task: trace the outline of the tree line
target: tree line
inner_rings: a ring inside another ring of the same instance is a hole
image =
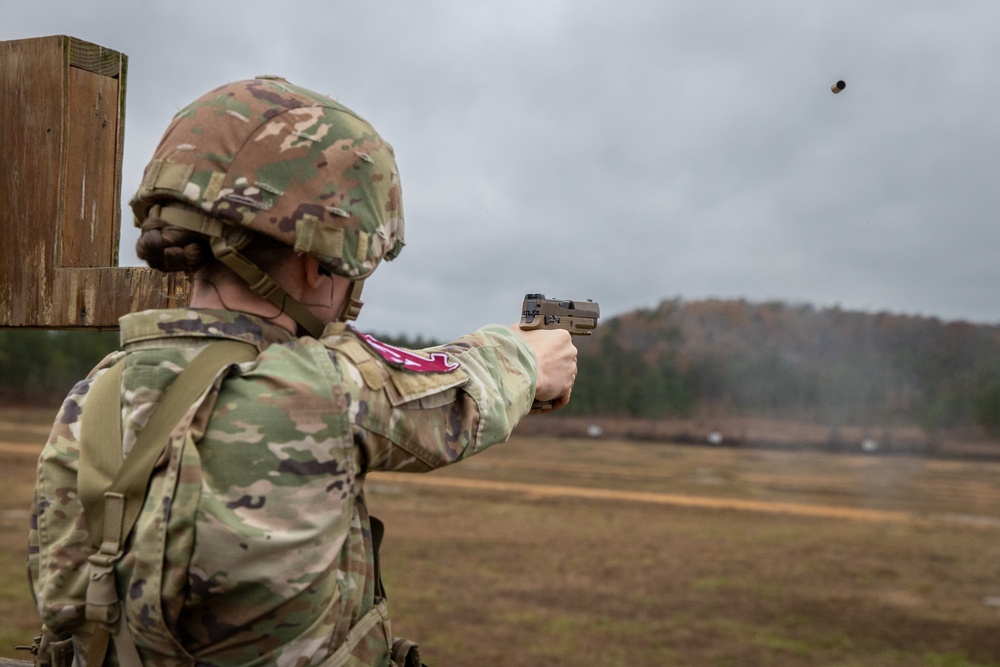
[[[885,313],[864,313],[774,302],[757,304],[740,301],[670,301],[662,302],[658,308],[634,312],[605,322],[590,339],[580,339],[580,370],[569,413],[654,418],[687,417],[709,408],[721,414],[799,419],[834,425],[916,424],[931,432],[941,429],[974,426],[996,436],[1000,430],[1000,327]]]
[[[58,405],[76,382],[85,377],[98,362],[119,346],[119,334],[115,331],[50,331],[26,329],[0,329],[0,400],[5,405],[30,405],[51,406]]]
[[[1000,436],[1000,327],[885,313],[865,313],[782,303],[752,303],[744,301],[684,301],[677,299],[602,322],[593,336],[576,338],[580,350],[579,375],[567,414],[651,418],[687,417],[709,410],[717,414],[788,418],[835,425],[917,424],[928,431],[972,426]],[[118,332],[0,329],[0,399],[6,404],[58,405],[69,388],[118,345]],[[394,336],[386,341],[417,349],[434,343],[419,337]]]

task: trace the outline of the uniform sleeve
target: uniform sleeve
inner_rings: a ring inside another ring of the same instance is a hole
[[[38,610],[44,625],[50,630],[57,633],[68,631],[84,621],[85,595],[88,580],[87,559],[93,551],[91,533],[83,511],[78,488],[80,418],[93,380],[122,356],[121,351],[109,355],[69,392],[56,417],[48,441],[39,457],[29,535],[28,558],[28,577]]]
[[[91,382],[87,380],[77,384],[65,401],[56,419],[50,438],[39,459],[29,537],[28,572],[33,594],[44,625],[56,632],[66,631],[83,620],[85,590],[87,583],[86,559],[93,551],[90,534],[79,498],[76,478],[79,462],[79,417],[82,405]]]
[[[421,351],[426,354],[443,353],[456,368],[448,373],[416,373],[396,368],[389,369],[390,379],[380,391],[368,391],[359,403],[368,403],[365,419],[353,419],[356,443],[362,448],[367,470],[425,471],[448,465],[508,439],[515,426],[530,409],[535,392],[536,362],[533,352],[521,338],[507,327],[491,324],[452,343]],[[408,391],[398,392],[404,386]]]

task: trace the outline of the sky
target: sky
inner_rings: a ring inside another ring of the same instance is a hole
[[[119,0],[1,0],[0,40],[66,34],[125,53],[129,57],[122,190],[127,201],[171,116],[206,91],[230,81],[271,73],[333,97],[365,117],[395,147],[403,189],[407,246],[396,262],[384,263],[367,282],[359,329],[449,340],[488,322],[516,322],[524,293],[598,301],[605,318],[673,299],[747,299],[999,323],[1000,186],[1000,81],[1000,2],[982,1],[867,0],[855,2],[652,0],[489,0],[227,1],[147,3]],[[130,213],[123,214],[121,263],[137,265]],[[839,79],[848,85],[835,96],[830,87]]]

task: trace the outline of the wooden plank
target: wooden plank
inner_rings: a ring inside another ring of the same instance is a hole
[[[46,249],[54,246],[54,234],[58,221],[58,192],[62,127],[62,81],[54,76],[39,76],[42,71],[61,70],[61,47],[50,39],[0,42],[0,101],[4,122],[0,123],[0,164],[6,165],[0,172],[0,324],[12,324],[39,310],[39,301],[47,285],[35,290],[34,286],[47,281],[51,269]],[[34,277],[27,275],[29,269],[35,273]]]
[[[121,202],[121,159],[124,124],[124,96],[127,59],[123,54],[66,36],[57,36],[0,42],[0,164],[5,165],[0,171],[0,326],[52,328],[117,328],[117,319],[128,311],[176,306],[186,301],[185,280],[140,268],[118,268],[117,264]]]
[[[69,38],[67,44],[70,66],[104,76],[117,78],[124,82],[127,66],[127,57],[119,52],[74,38]]]
[[[116,79],[72,67],[69,71],[68,101],[71,130],[67,136],[60,252],[60,267],[91,267],[114,266],[117,262],[120,221],[120,181],[117,167],[121,162],[117,155],[118,101],[118,83]]]

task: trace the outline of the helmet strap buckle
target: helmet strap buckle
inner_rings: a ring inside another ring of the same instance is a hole
[[[364,282],[364,280],[354,280],[351,284],[348,294],[345,296],[345,300],[339,318],[340,321],[344,322],[356,320],[363,305],[363,301],[360,299]]]

